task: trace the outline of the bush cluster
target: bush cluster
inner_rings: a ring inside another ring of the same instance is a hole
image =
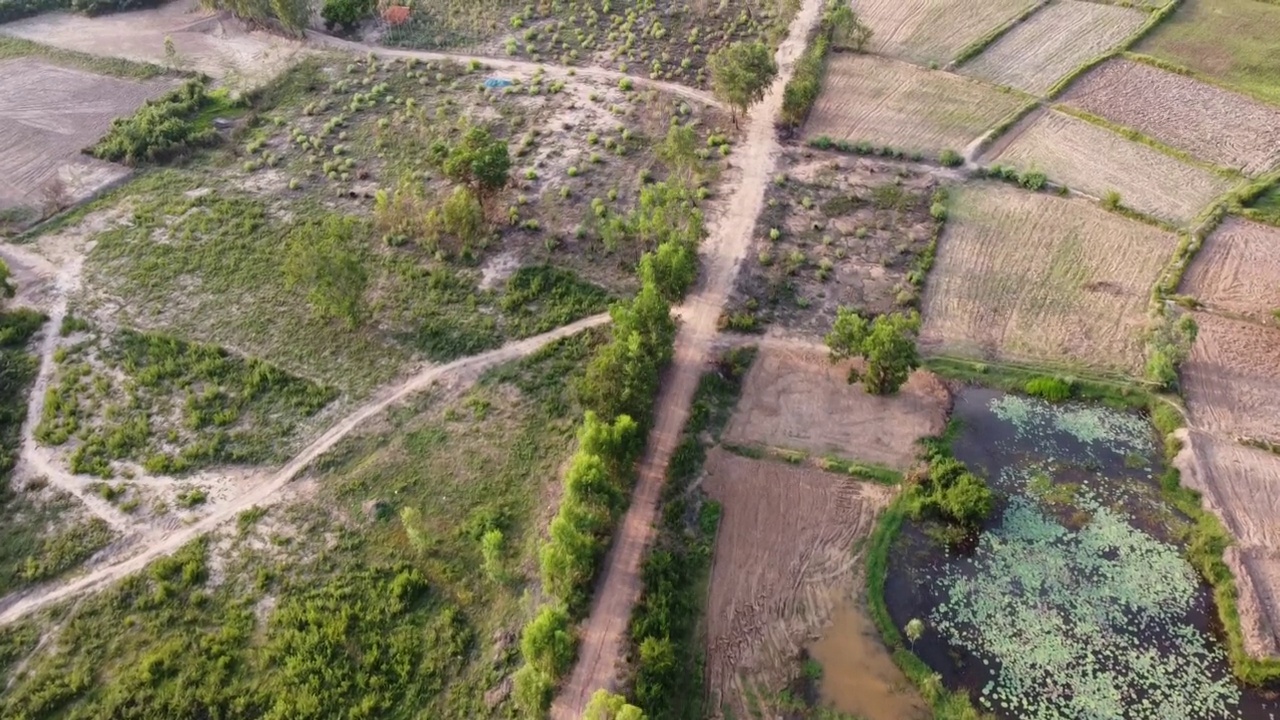
[[[606,248],[613,249],[624,245],[636,245],[648,251],[640,262],[641,278],[651,278],[663,300],[674,301],[683,296],[696,280],[698,270],[697,247],[706,234],[703,215],[696,207],[696,192],[683,182],[669,180],[645,186],[641,191],[637,207],[628,214],[610,214],[605,210],[598,227]]]
[[[164,0],[4,0],[0,5],[0,23],[5,23],[47,12],[62,10],[70,10],[92,16],[110,13],[158,6]]]
[[[91,154],[100,159],[133,165],[143,161],[158,162],[182,155],[197,147],[213,144],[218,136],[214,129],[196,122],[196,117],[210,101],[200,80],[189,80],[180,87],[160,98],[147,101],[133,116],[114,120],[106,136],[90,150]]]
[[[968,530],[978,529],[991,513],[994,505],[993,494],[983,479],[969,471],[963,463],[951,457],[940,457],[934,459],[927,475],[917,481],[909,491],[908,510],[914,519],[929,515],[937,517]]]
[[[825,18],[817,36],[797,62],[792,77],[784,88],[781,112],[781,123],[791,129],[800,127],[806,119],[821,91],[822,81],[825,70],[826,56],[830,49],[832,33],[831,24]]]

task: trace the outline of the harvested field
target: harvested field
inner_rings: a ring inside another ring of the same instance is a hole
[[[1143,337],[1150,289],[1177,243],[1174,234],[1117,216],[1087,201],[1026,192],[1005,185],[981,184],[964,187],[953,193],[948,221],[924,295],[921,347],[926,352],[1071,365],[1137,374],[1143,363]]]
[[[24,206],[39,211],[67,206],[130,174],[127,168],[83,155],[81,151],[99,141],[114,118],[131,114],[147,99],[162,94],[172,83],[162,80],[142,81],[114,78],[57,66],[27,57],[0,61],[0,155],[0,210]]]
[[[1064,102],[1145,134],[1206,161],[1255,176],[1280,164],[1280,110],[1249,98],[1191,78],[1135,61],[1116,59],[1097,67],[1071,86],[1064,98]]]
[[[1275,519],[1280,516],[1280,457],[1264,451],[1244,446],[1227,439],[1196,430],[1183,433],[1184,448],[1175,460],[1184,485],[1201,493],[1204,506],[1220,518],[1239,546],[1227,549],[1226,560],[1237,580],[1241,621],[1247,652],[1256,657],[1280,655],[1280,525]]]
[[[1183,278],[1180,292],[1193,296],[1210,308],[1244,316],[1262,322],[1272,322],[1274,310],[1280,309],[1280,228],[1233,217],[1226,219],[1204,243]]]
[[[1280,5],[1264,0],[1183,0],[1173,15],[1158,26],[1139,43],[1138,50],[1184,66],[1213,79],[1280,106],[1280,53],[1276,53],[1276,43],[1280,33]]]
[[[964,66],[962,72],[1000,85],[1007,85],[1037,95],[1045,94],[1055,83],[1086,62],[1113,49],[1145,22],[1147,14],[1133,9],[1078,0],[1063,0],[1044,7],[1002,37],[979,56]]]
[[[920,152],[935,155],[946,149],[960,151],[986,131],[1017,111],[1026,103],[1023,95],[1004,91],[946,72],[927,70],[904,63],[872,56],[845,53],[836,55],[829,61],[823,90],[804,129],[806,137],[828,136],[835,139],[892,146],[910,152]]]
[[[860,384],[847,383],[848,365],[829,362],[824,346],[768,342],[763,345],[746,379],[742,396],[723,436],[728,443],[804,450],[819,455],[833,455],[904,470],[914,458],[918,439],[938,434],[944,429],[950,401],[946,387],[933,374],[918,370],[897,394],[890,396],[867,395]]]
[[[748,709],[771,701],[794,677],[796,662],[801,652],[833,618],[835,611],[861,592],[862,557],[853,548],[872,531],[876,515],[889,503],[894,490],[840,476],[780,463],[747,459],[716,449],[708,455],[703,488],[724,507],[715,546],[707,613],[707,667],[709,708],[716,717],[752,717]]]
[[[1118,192],[1124,206],[1145,214],[1176,223],[1187,223],[1213,200],[1228,191],[1236,183],[1210,171],[1189,164],[1082,119],[1051,110],[1027,120],[1026,128],[1015,134],[994,159],[997,164],[1013,166],[1023,171],[1034,169],[1044,172],[1050,179],[1099,198],[1112,191]]]
[[[953,59],[967,46],[1011,21],[1036,4],[1035,0],[853,0],[851,4],[860,17],[874,32],[870,45],[871,52],[899,57],[922,64],[933,62],[944,64]]]
[[[1235,438],[1255,438],[1280,443],[1280,349],[1280,329],[1226,318],[1209,313],[1196,313],[1199,332],[1189,360],[1182,367],[1182,382],[1193,427]]]

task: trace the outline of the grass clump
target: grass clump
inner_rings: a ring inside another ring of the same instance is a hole
[[[1027,395],[1044,399],[1053,402],[1061,402],[1070,398],[1072,394],[1072,387],[1069,381],[1054,377],[1036,377],[1027,381],[1024,390]]]

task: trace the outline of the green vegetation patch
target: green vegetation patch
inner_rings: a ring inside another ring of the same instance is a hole
[[[45,444],[60,445],[75,440],[69,463],[73,472],[113,477],[121,460],[141,463],[151,473],[178,474],[219,463],[261,463],[285,458],[298,425],[336,397],[335,390],[288,374],[260,360],[239,358],[216,346],[188,342],[168,335],[122,329],[105,339],[91,329],[83,339],[57,353],[58,369],[55,381],[48,390],[36,437]]]
[[[16,37],[0,36],[0,61],[12,58],[32,56],[60,65],[78,68],[113,76],[141,79],[145,79],[174,74],[172,70],[157,65],[132,61],[119,58],[109,58],[56,48]],[[32,0],[38,3],[44,0]],[[51,0],[59,3],[63,0]]]
[[[1260,0],[1184,0],[1170,18],[1158,26],[1137,46],[1139,51],[1169,61],[1274,104],[1280,104],[1280,56],[1275,51],[1276,38],[1280,36],[1280,5]]]

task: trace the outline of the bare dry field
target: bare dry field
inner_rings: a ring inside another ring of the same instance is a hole
[[[1280,307],[1280,228],[1232,217],[1225,220],[1205,242],[1183,278],[1181,292],[1193,296],[1210,308],[1244,316],[1262,322],[1272,322],[1272,312]]]
[[[1210,171],[1189,164],[1082,119],[1051,110],[1029,119],[995,157],[995,163],[1012,166],[1024,171],[1034,169],[1044,172],[1050,179],[1099,198],[1111,191],[1118,192],[1125,207],[1174,223],[1187,223],[1213,200],[1228,191],[1236,183]]]
[[[109,77],[61,67],[27,57],[0,61],[0,159],[0,210],[25,206],[39,211],[46,205],[66,205],[86,198],[101,188],[130,174],[127,168],[83,155],[81,151],[99,141],[114,118],[132,114],[145,100],[162,94],[173,83],[165,80],[140,81]]]
[[[963,73],[1000,85],[1006,85],[1037,95],[1043,95],[1059,80],[1089,60],[1113,49],[1145,22],[1147,14],[1133,9],[1078,0],[1064,0],[1045,6],[1007,33],[975,59],[963,66]]]
[[[716,449],[708,455],[704,490],[724,507],[715,546],[707,613],[707,672],[710,711],[717,717],[752,717],[750,709],[765,706],[794,678],[799,654],[832,620],[836,611],[860,593],[863,560],[854,545],[872,531],[876,515],[890,502],[894,489],[798,466],[747,459]]]
[[[1143,364],[1143,336],[1150,289],[1177,243],[1174,234],[1112,214],[1088,201],[1026,192],[1006,185],[977,184],[953,191],[949,218],[925,292],[920,343],[923,351],[993,359],[1023,360],[1072,365],[1084,365],[1103,370],[1137,373]]]
[[[1196,313],[1199,334],[1189,359],[1182,367],[1182,381],[1193,427],[1237,438],[1257,438],[1280,443],[1280,349],[1280,329],[1222,317],[1209,313]]]
[[[1064,97],[1064,102],[1125,126],[1136,129],[1160,141],[1214,164],[1238,169],[1247,174],[1256,175],[1280,165],[1280,110],[1249,98],[1188,77],[1129,60],[1115,59],[1096,68],[1072,85]]]
[[[866,142],[935,155],[946,149],[961,151],[971,142],[1022,107],[1026,101],[1023,95],[1005,91],[947,72],[927,70],[905,63],[872,56],[843,53],[832,57],[828,64],[823,90],[804,129],[807,138],[822,136],[853,142]]]
[[[249,31],[239,22],[199,8],[198,0],[178,0],[156,8],[94,17],[68,13],[49,13],[2,25],[1,33],[65,49],[98,55],[119,57],[200,72],[235,87],[256,87],[270,80],[294,63],[303,46],[301,42],[263,31]],[[172,40],[177,54],[171,58],[165,52],[166,37]]]
[[[944,384],[930,372],[917,371],[897,395],[877,396],[867,394],[860,384],[847,383],[848,365],[830,363],[824,347],[803,343],[765,342],[748,375],[737,407],[724,433],[726,441],[737,444],[799,449],[822,455],[834,455],[899,469],[907,469],[916,453],[916,443],[920,438],[939,434],[945,426],[951,398]]]
[[[1228,549],[1226,560],[1237,580],[1240,597],[1239,607],[1247,651],[1257,657],[1280,654],[1280,524],[1275,521],[1280,515],[1280,457],[1204,432],[1194,430],[1184,433],[1184,448],[1175,461],[1185,485],[1201,493],[1204,506],[1220,518],[1239,546]]]
[[[1035,4],[1036,0],[853,0],[851,4],[861,19],[871,27],[874,33],[869,47],[872,52],[899,57],[923,64],[934,62],[945,65],[964,48],[988,33],[1010,22]]]

